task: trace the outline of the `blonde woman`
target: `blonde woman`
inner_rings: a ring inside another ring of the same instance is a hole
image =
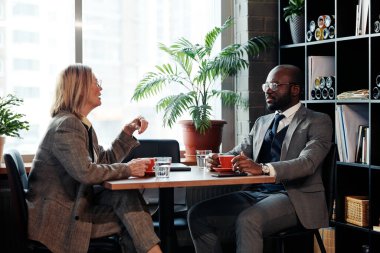
[[[131,150],[140,144],[133,135],[136,131],[140,134],[144,132],[148,126],[148,122],[142,117],[138,117],[125,125],[108,150],[104,150],[98,143],[97,137],[87,117],[92,110],[101,105],[101,95],[102,87],[90,67],[78,64],[69,66],[61,72],[57,81],[55,99],[51,112],[52,119],[45,135],[40,144],[33,162],[32,169],[29,178],[29,189],[27,195],[27,199],[29,215],[28,233],[29,238],[41,242],[54,252],[76,252],[80,253],[87,252],[90,239],[111,235],[116,233],[120,234],[120,245],[123,252],[161,252],[159,245],[159,240],[154,231],[151,216],[145,209],[145,205],[139,192],[134,190],[126,191],[112,191],[104,189],[100,186],[105,180],[124,179],[131,176],[143,177],[149,161],[145,159],[136,159],[126,163],[120,163]]]

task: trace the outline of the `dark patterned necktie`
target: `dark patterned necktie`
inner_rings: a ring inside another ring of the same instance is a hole
[[[276,132],[277,134],[277,129],[280,121],[285,117],[283,114],[276,114],[275,117],[272,128],[271,133],[272,131],[272,136],[275,136]]]

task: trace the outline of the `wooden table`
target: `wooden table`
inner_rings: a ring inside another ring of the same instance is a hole
[[[193,165],[191,171],[171,172],[169,178],[158,178],[154,177],[138,178],[132,178],[124,180],[108,181],[104,182],[104,187],[113,190],[141,189],[152,188],[159,188],[159,223],[160,221],[159,233],[161,241],[161,247],[164,252],[174,252],[175,248],[172,236],[175,232],[174,227],[174,187],[192,187],[209,186],[232,185],[248,184],[269,183],[274,183],[274,177],[266,176],[225,177],[221,178],[212,176],[213,172],[208,172]]]
[[[7,173],[5,163],[0,163],[0,175],[6,175]],[[26,173],[29,174],[29,171],[30,173],[32,163],[24,163],[25,169],[26,169]]]

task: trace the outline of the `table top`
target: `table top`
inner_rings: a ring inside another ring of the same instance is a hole
[[[6,175],[7,173],[5,163],[1,162],[0,165],[0,175]],[[28,174],[30,172],[32,163],[24,163],[25,169]]]
[[[207,172],[196,166],[192,166],[190,171],[184,171],[170,172],[169,178],[144,177],[145,178],[132,178],[121,180],[104,181],[103,187],[113,190],[138,189],[155,188],[166,188],[181,187],[204,186],[229,185],[242,184],[275,183],[275,178],[271,176],[266,176],[262,175],[258,176],[226,177],[213,177],[212,174],[216,172]]]

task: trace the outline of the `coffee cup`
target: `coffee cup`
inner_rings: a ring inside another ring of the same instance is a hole
[[[146,171],[148,172],[152,172],[154,171],[155,159],[156,158],[146,158],[149,159],[150,163],[149,163],[147,168]]]
[[[232,161],[231,161],[234,157],[234,155],[229,155],[219,154],[218,156],[219,162],[222,168],[232,168]]]

